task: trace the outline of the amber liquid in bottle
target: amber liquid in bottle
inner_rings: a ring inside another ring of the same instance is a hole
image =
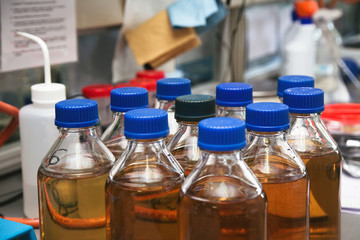
[[[307,170],[310,180],[310,239],[318,239],[335,240],[340,239],[340,219],[341,215],[340,213],[339,188],[339,180],[341,165],[341,157],[339,153],[330,149],[317,149],[314,154],[308,153],[304,154],[298,152],[300,156],[306,165]],[[318,154],[322,152],[324,154]]]
[[[258,193],[255,188],[249,188],[249,185],[243,188],[238,184],[243,184],[241,181],[234,178],[222,176],[216,177],[206,177],[196,182],[187,190],[187,194],[182,198],[179,204],[179,226],[186,226],[179,229],[180,235],[180,240],[199,240],[203,239],[210,240],[250,240],[264,239],[265,233],[259,230],[259,225],[265,225],[265,218],[264,214],[266,206],[263,196]],[[223,198],[225,192],[229,197]],[[197,229],[207,229],[207,231],[200,231]],[[191,224],[182,224],[182,222],[187,222]],[[185,233],[191,233],[186,236]]]
[[[288,164],[284,164],[284,161],[281,157],[269,156],[268,162],[271,164],[261,166],[253,167],[254,159],[247,159],[245,160],[262,185],[268,200],[268,240],[304,240],[308,239],[308,222],[307,218],[308,210],[308,177],[295,168]],[[269,166],[272,169],[271,174],[263,174]],[[279,173],[283,174],[286,173],[286,175],[278,176]]]
[[[42,224],[41,225],[41,240],[62,240],[66,239],[87,240],[97,240],[106,239],[105,202],[105,194],[104,189],[109,169],[106,169],[106,172],[95,176],[86,176],[76,179],[55,177],[40,168],[38,175],[38,186],[41,191],[39,194],[40,203],[39,207]]]
[[[177,226],[177,214],[176,212],[180,186],[183,180],[182,178],[170,175],[168,170],[163,166],[152,164],[131,166],[122,171],[120,176],[113,177],[116,182],[108,180],[106,188],[107,213],[107,239],[138,240],[142,239],[151,240],[176,240],[178,235]],[[121,211],[110,211],[110,209],[121,209]],[[126,179],[133,179],[127,182]],[[122,179],[121,184],[118,179]]]

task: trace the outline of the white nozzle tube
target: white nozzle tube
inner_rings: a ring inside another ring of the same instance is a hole
[[[44,72],[45,84],[51,84],[51,78],[50,65],[50,61],[48,48],[45,42],[40,38],[34,35],[27,33],[18,31],[17,34],[30,39],[38,43],[40,46],[42,50],[44,61]]]

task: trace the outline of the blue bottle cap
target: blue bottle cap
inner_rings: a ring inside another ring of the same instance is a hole
[[[297,87],[314,87],[314,78],[309,76],[295,75],[287,75],[285,76],[280,76],[278,79],[277,95],[280,97],[283,97],[284,91],[285,89]]]
[[[290,113],[319,113],[324,111],[324,94],[323,90],[317,88],[305,87],[301,87],[297,88],[292,88],[284,90],[284,104],[288,105]]]
[[[124,134],[126,138],[139,139],[151,139],[163,137],[167,136],[169,134],[168,117],[167,113],[165,110],[149,108],[144,108],[142,109],[137,109],[126,112],[124,119]]]
[[[284,104],[271,102],[262,102],[258,103],[249,104],[246,108],[246,127],[248,130],[264,132],[268,132],[283,131],[289,129],[289,113],[288,106]]]
[[[136,109],[141,108],[146,108],[149,106],[148,103],[148,92],[146,89],[138,87],[124,87],[120,88],[112,89],[111,94],[111,101],[110,106],[112,111],[119,112],[127,112],[127,111]]]
[[[215,151],[229,151],[238,150],[244,148],[246,144],[245,131],[245,124],[242,120],[234,118],[222,117],[218,117],[212,118],[205,119],[199,122],[199,131],[198,144],[199,148],[206,150]]]
[[[157,81],[157,90],[156,95],[157,99],[162,100],[167,100],[171,101],[175,100],[177,96],[187,95],[191,94],[191,82],[189,79],[183,78],[165,78]]]
[[[77,128],[93,126],[99,124],[98,107],[97,102],[93,100],[87,99],[71,99],[65,100],[59,102],[55,104],[55,125],[59,127],[70,128]]]
[[[302,25],[311,24],[313,24],[313,19],[310,17],[306,18],[299,18]]]
[[[240,107],[245,106],[253,102],[252,90],[253,90],[252,86],[251,85],[246,83],[232,82],[233,83],[224,83],[217,85],[216,90],[216,104],[220,106],[233,107]]]

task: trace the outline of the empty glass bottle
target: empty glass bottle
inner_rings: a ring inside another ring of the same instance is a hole
[[[245,126],[242,120],[234,118],[218,117],[220,118],[210,118],[203,120],[199,123],[199,137],[198,144],[202,154],[201,159],[182,185],[178,210],[180,240],[195,240],[202,239],[213,240],[228,239],[235,240],[239,239],[243,240],[247,239],[251,240],[266,239],[266,197],[259,182],[243,160],[240,149],[244,147],[246,143],[245,134]]]
[[[233,82],[231,83],[224,83],[217,85],[216,90],[216,97],[217,111],[216,115],[219,117],[231,117],[238,118],[245,121],[245,115],[246,105],[247,105],[253,102],[252,89],[253,91],[252,85],[245,83]]]
[[[167,149],[165,145],[165,139],[169,132],[167,114],[165,110],[147,108],[143,109],[132,110],[126,113],[124,118],[125,128],[124,132],[128,142],[127,148],[120,158],[114,165],[110,172],[106,187],[106,199],[107,235],[107,239],[140,240],[140,239],[155,240],[161,239],[168,240],[177,239],[178,235],[177,228],[177,217],[176,210],[180,187],[184,179],[184,174],[180,165]]]
[[[284,91],[285,90],[289,88],[300,87],[314,87],[314,78],[310,76],[298,75],[283,75],[285,76],[280,76],[278,79],[277,94],[281,102],[282,103],[283,103],[283,99]]]
[[[126,148],[127,144],[127,141],[124,135],[124,125],[123,121],[125,113],[130,110],[141,108],[148,108],[148,92],[146,89],[137,87],[123,87],[114,89],[111,92],[110,107],[113,113],[113,119],[111,123],[102,135],[101,139],[114,155],[116,160],[119,158]]]
[[[215,117],[215,98],[208,95],[184,95],[175,99],[175,119],[177,120],[178,126],[177,131],[167,145],[168,148],[183,168],[186,176],[190,173],[201,156],[200,151],[197,145],[198,137],[198,122],[206,118]]]
[[[157,100],[154,108],[162,109],[168,112],[168,116],[169,126],[170,132],[168,136],[167,140],[170,140],[177,130],[178,125],[175,118],[175,100],[178,96],[187,95],[191,94],[191,80],[184,78],[165,78],[157,81],[157,89],[156,96]]]
[[[47,239],[51,240],[64,239],[92,239],[97,240],[102,239],[106,239],[105,222],[105,183],[110,169],[115,159],[113,155],[100,140],[97,136],[96,127],[99,122],[97,103],[95,101],[87,99],[72,99],[59,102],[55,105],[55,124],[59,130],[59,136],[43,160],[38,171],[38,180],[40,223],[40,235],[42,240]]]
[[[309,182],[305,166],[298,154],[291,147],[286,140],[285,132],[289,127],[289,115],[288,108],[285,104],[268,102],[266,103],[255,103],[247,105],[246,114],[246,126],[248,135],[249,143],[243,150],[243,155],[245,161],[261,183],[268,199],[268,240],[308,239],[308,222]]]
[[[287,138],[291,146],[299,154],[306,166],[310,181],[310,239],[340,239],[340,212],[341,211],[339,190],[340,182],[341,156],[337,145],[327,130],[319,115],[324,109],[324,93],[321,89],[313,88],[291,88],[284,91],[284,103],[289,106],[290,116],[290,129],[287,134]]]

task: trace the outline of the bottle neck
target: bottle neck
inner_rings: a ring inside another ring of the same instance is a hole
[[[67,128],[59,127],[60,134],[73,135],[82,134],[82,135],[86,134],[97,137],[97,135],[96,126],[88,126],[90,127],[74,128]]]
[[[293,173],[298,176],[304,176],[306,173],[306,168],[304,163],[296,152],[291,146],[287,140],[286,131],[266,132],[248,131],[249,141],[247,145],[243,150],[243,156],[245,161],[261,181],[263,181],[268,177],[274,178],[291,177],[292,172]]]
[[[314,113],[304,114],[290,113],[290,129],[287,134],[287,139],[297,152],[324,152],[326,147],[329,149],[325,151],[331,151],[337,149],[337,145],[331,136],[326,126],[320,117],[321,113]]]
[[[263,132],[257,131],[247,130],[247,132],[249,136],[249,141],[252,141],[254,138],[259,139],[273,140],[280,141],[286,141],[286,131],[281,131],[267,132]]]
[[[200,122],[194,121],[177,121],[178,125],[184,127],[194,128],[198,128],[198,123]]]
[[[212,151],[201,149],[201,154],[202,154],[201,158],[203,162],[201,164],[203,167],[216,166],[217,169],[213,169],[213,170],[212,174],[221,175],[227,175],[231,174],[233,170],[232,167],[238,164],[240,161],[243,162],[241,150],[227,151]],[[221,169],[221,171],[218,170]]]
[[[320,117],[321,113],[311,113],[301,114],[295,113],[291,113],[289,114],[290,118],[290,124],[293,128],[294,125],[298,126],[311,127],[318,127],[321,125],[326,128],[325,124],[323,122]]]
[[[57,103],[53,102],[55,103],[43,103],[33,102],[33,106],[37,107],[38,108],[54,108],[55,110],[55,104]]]
[[[186,135],[191,136],[189,135],[194,135],[198,136],[198,124],[199,122],[180,121],[179,121],[177,121],[178,125],[178,128],[176,132],[177,133],[181,132],[181,136]]]
[[[183,141],[183,140],[188,143],[197,147],[198,131],[198,122],[181,121],[177,121],[178,125],[177,129],[175,133],[168,143],[167,148],[171,151],[175,149],[178,143]],[[187,145],[189,144],[184,144]]]
[[[231,117],[240,118],[241,120],[245,120],[246,110],[246,106],[236,107],[218,106],[217,109],[217,116],[220,117]]]
[[[165,110],[166,111],[173,111],[174,113],[175,109],[175,100],[161,100],[157,99],[156,108]]]
[[[127,139],[128,143],[127,150],[133,153],[137,153],[154,152],[159,152],[164,150],[165,148],[166,150],[166,142],[165,144],[166,137],[160,137],[162,138],[148,139]]]
[[[101,137],[101,139],[104,143],[105,142],[111,139],[116,138],[123,136],[124,136],[124,118],[125,112],[113,112],[113,119],[111,123],[104,132]]]

